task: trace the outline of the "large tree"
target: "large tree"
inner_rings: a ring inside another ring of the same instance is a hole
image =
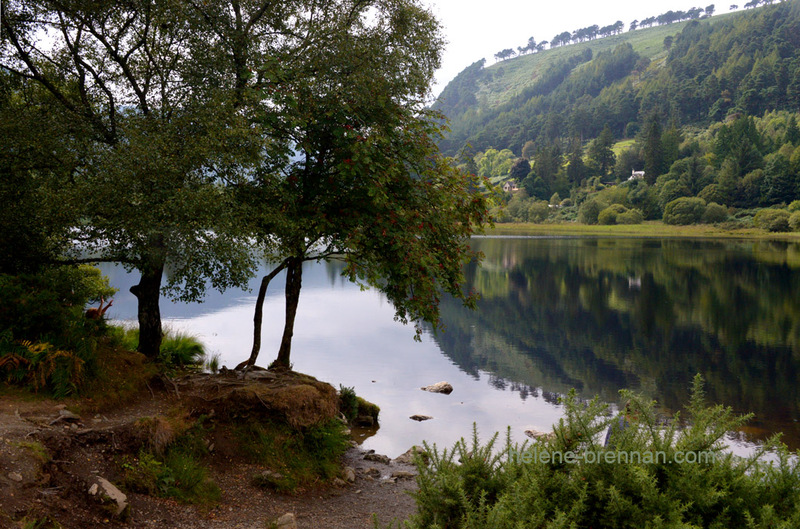
[[[275,268],[262,279],[254,319],[254,344],[249,358],[241,366],[254,364],[260,351],[262,306],[267,287],[278,272],[285,270],[286,309],[284,331],[274,367],[289,368],[294,322],[301,292],[303,263],[310,260],[339,259],[345,261],[344,275],[353,282],[379,289],[394,306],[397,320],[439,324],[439,301],[444,292],[472,305],[476,294],[463,291],[463,264],[476,256],[469,246],[469,236],[487,221],[487,200],[478,191],[474,176],[457,169],[454,162],[441,156],[435,143],[442,129],[440,116],[426,109],[433,75],[439,64],[443,43],[437,21],[414,0],[371,0],[354,3],[348,1],[328,2],[329,9],[318,16],[307,34],[308,41],[325,38],[292,61],[278,61],[274,66],[280,74],[275,88],[296,112],[288,113],[282,125],[292,144],[293,158],[283,165],[265,164],[241,190],[240,199],[250,207],[254,230]]]
[[[60,170],[52,190],[56,193],[64,223],[72,225],[72,260],[114,261],[141,272],[140,282],[130,289],[138,298],[139,350],[151,357],[158,355],[162,333],[158,298],[163,287],[172,288],[175,296],[188,301],[200,298],[208,282],[220,289],[245,282],[252,264],[234,229],[236,204],[226,190],[226,183],[243,175],[263,150],[261,136],[254,133],[245,105],[251,75],[242,59],[251,51],[247,37],[261,28],[272,3],[249,7],[255,14],[247,17],[236,3],[228,7],[230,24],[203,16],[190,2],[138,0],[115,2],[3,1],[0,67],[28,91],[37,91],[43,104],[57,109],[49,117],[32,123],[59,140],[69,171]],[[232,53],[207,54],[211,42],[229,42]],[[27,171],[28,184],[38,175]],[[51,164],[47,153],[41,159]]]

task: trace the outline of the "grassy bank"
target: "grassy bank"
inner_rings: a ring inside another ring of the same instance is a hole
[[[760,239],[800,241],[800,233],[795,232],[781,233],[772,233],[756,228],[733,229],[729,230],[711,225],[669,225],[659,221],[650,221],[637,225],[588,225],[577,223],[545,224],[523,223],[511,223],[497,224],[495,228],[487,231],[485,235],[546,236],[578,236],[601,237],[666,237],[689,238],[721,238]]]

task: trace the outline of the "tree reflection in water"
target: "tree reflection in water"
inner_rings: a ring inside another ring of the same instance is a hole
[[[475,287],[483,294],[477,311],[467,311],[451,300],[443,300],[442,315],[447,331],[434,337],[440,347],[462,370],[476,377],[480,371],[491,372],[491,385],[518,392],[523,399],[538,391],[546,400],[573,387],[586,397],[597,394],[609,401],[616,401],[618,389],[633,388],[650,396],[669,412],[681,409],[686,402],[691,378],[698,372],[706,378],[708,400],[729,405],[739,412],[755,411],[756,417],[741,435],[759,440],[776,431],[784,431],[784,441],[794,449],[800,447],[798,376],[800,369],[800,286],[800,245],[785,242],[634,239],[525,239],[486,238],[473,240],[476,247],[487,255],[482,267],[468,266],[468,288]]]

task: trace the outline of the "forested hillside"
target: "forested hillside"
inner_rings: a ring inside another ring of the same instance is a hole
[[[630,31],[603,38],[523,55],[488,66],[483,59],[466,68],[444,90],[434,106],[450,119],[451,132],[439,145],[449,155],[462,154],[461,162],[496,182],[510,178],[520,185],[522,197],[515,193],[509,220],[539,221],[554,215],[540,206],[533,215],[531,200],[571,199],[563,206],[576,208],[572,213],[557,211],[561,218],[576,217],[580,205],[595,199],[599,211],[617,203],[626,210],[637,209],[643,218],[662,218],[668,203],[679,198],[695,197],[727,207],[724,215],[719,211],[711,217],[724,219],[741,209],[787,204],[799,198],[800,155],[797,113],[800,108],[800,1],[793,0],[718,16]],[[633,170],[645,172],[639,180],[627,182]],[[612,182],[626,184],[613,192],[607,189]],[[591,213],[582,220],[597,223],[597,213]]]

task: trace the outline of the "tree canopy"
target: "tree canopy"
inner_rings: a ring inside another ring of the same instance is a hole
[[[277,270],[286,269],[287,319],[276,365],[289,367],[293,321],[299,298],[304,260],[339,259],[346,261],[345,274],[350,280],[380,289],[395,307],[397,320],[438,323],[438,302],[443,291],[472,304],[475,294],[462,292],[462,264],[475,256],[468,247],[468,236],[487,221],[485,197],[477,192],[475,176],[461,172],[439,154],[435,142],[441,133],[440,116],[426,109],[429,86],[438,65],[443,43],[437,21],[414,2],[374,2],[358,4],[359,16],[332,9],[325,24],[337,29],[328,34],[328,44],[298,69],[284,69],[283,76],[293,81],[287,87],[300,111],[287,118],[285,129],[293,144],[294,160],[276,171],[271,165],[260,168],[251,182],[239,191],[250,204],[255,230],[271,261],[278,264],[262,285],[262,293]],[[259,312],[256,316],[255,344],[248,363],[254,363],[260,346]]]
[[[131,289],[139,301],[140,351],[155,358],[161,339],[159,297],[163,288],[185,302],[200,299],[208,285],[221,289],[243,284],[253,273],[257,256],[250,242],[288,271],[287,295],[296,305],[303,261],[337,256],[346,260],[348,278],[383,289],[402,321],[438,321],[438,298],[444,290],[470,303],[475,297],[460,290],[460,264],[473,256],[466,240],[486,219],[485,198],[472,192],[478,185],[439,154],[434,141],[441,131],[441,116],[424,109],[443,45],[437,21],[414,0],[320,0],[200,2],[189,0],[62,3],[42,0],[3,2],[0,97],[11,103],[3,126],[14,138],[2,147],[3,172],[12,174],[20,186],[0,188],[3,195],[22,194],[28,212],[42,195],[52,198],[51,219],[31,224],[24,236],[47,250],[38,260],[117,261],[141,273],[140,283]],[[62,244],[51,251],[44,246],[47,240]],[[13,224],[13,217],[2,216],[3,227]],[[36,226],[54,226],[40,234]]]

